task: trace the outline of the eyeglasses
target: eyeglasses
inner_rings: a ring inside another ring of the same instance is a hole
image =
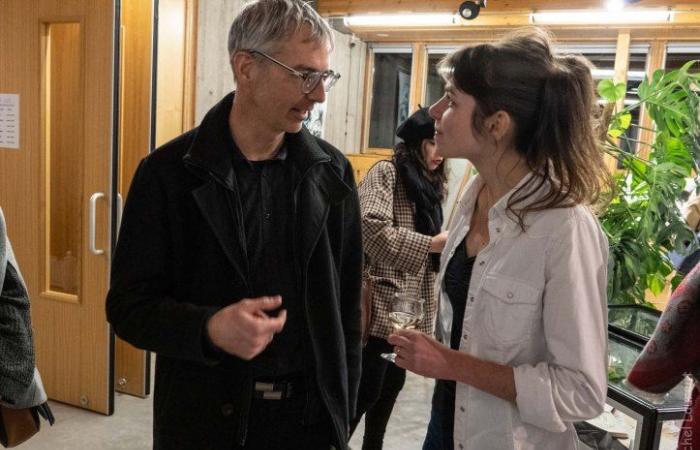
[[[303,94],[309,94],[315,90],[319,83],[322,83],[324,91],[327,92],[332,88],[340,77],[340,75],[331,70],[327,70],[322,72],[308,71],[310,72],[301,72],[294,69],[266,54],[256,50],[245,50],[249,53],[259,55],[276,64],[285,69],[302,80],[302,84],[301,89]]]

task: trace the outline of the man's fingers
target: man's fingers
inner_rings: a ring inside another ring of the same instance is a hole
[[[257,301],[256,305],[260,310],[267,311],[273,310],[279,308],[282,304],[282,297],[278,295],[276,296],[260,297]]]
[[[269,319],[269,323],[271,324],[271,327],[274,334],[281,332],[286,322],[287,314],[287,310],[281,310],[277,316],[277,317]]]

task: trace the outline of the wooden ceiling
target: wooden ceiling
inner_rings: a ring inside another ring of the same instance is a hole
[[[317,0],[317,9],[323,15],[333,17],[344,16],[354,14],[415,12],[457,12],[462,0]],[[482,10],[482,14],[509,14],[541,10],[602,8],[606,0],[487,0],[487,6]],[[633,7],[672,7],[685,10],[700,10],[700,1],[684,0],[639,0],[631,2]]]

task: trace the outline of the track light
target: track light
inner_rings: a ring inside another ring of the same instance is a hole
[[[476,18],[479,14],[482,7],[486,7],[486,0],[479,0],[475,1],[464,1],[459,7],[459,12],[460,16],[466,20],[472,20]]]

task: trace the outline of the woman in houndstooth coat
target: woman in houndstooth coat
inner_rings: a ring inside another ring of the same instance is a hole
[[[403,141],[396,146],[393,161],[382,161],[373,166],[359,187],[366,272],[370,279],[373,291],[369,335],[363,354],[362,374],[356,416],[351,425],[353,430],[365,413],[365,431],[362,450],[381,449],[385,430],[396,399],[405,382],[405,371],[380,357],[381,353],[393,351],[386,339],[393,330],[389,317],[391,299],[398,292],[424,300],[424,318],[415,328],[429,334],[433,334],[436,309],[436,298],[433,285],[439,266],[439,257],[446,240],[446,233],[441,233],[443,217],[441,204],[446,195],[446,172],[443,158],[435,154],[434,133],[434,121],[427,113],[427,107],[419,110],[398,127],[397,134]]]

